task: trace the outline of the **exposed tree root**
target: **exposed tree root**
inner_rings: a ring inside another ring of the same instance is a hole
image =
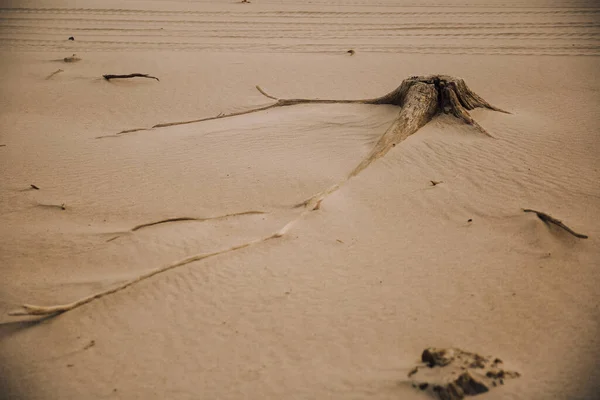
[[[7,315],[14,316],[40,316],[57,315],[77,308],[92,301],[120,291],[140,282],[162,273],[190,263],[241,249],[272,239],[281,237],[284,233],[280,231],[267,237],[248,242],[215,252],[195,255],[184,259],[173,264],[154,269],[122,284],[116,287],[94,294],[71,303],[51,306],[40,306],[27,304],[23,304],[19,310],[10,311]]]
[[[66,57],[62,60],[67,63],[72,63],[76,62],[81,61],[81,58],[77,57],[76,54],[73,54],[73,55],[69,57]]]
[[[276,101],[276,103],[250,110],[187,121],[164,123],[155,125],[151,128],[158,128],[206,121],[243,115],[279,107],[291,106],[301,104],[323,104],[346,103],[378,105],[393,105],[401,107],[400,112],[397,118],[381,137],[371,151],[351,172],[344,180],[317,194],[295,206],[309,206],[314,207],[328,195],[336,191],[351,178],[357,175],[373,162],[384,155],[397,144],[411,135],[427,123],[436,115],[441,113],[450,114],[467,124],[472,126],[487,136],[492,136],[472,118],[468,111],[477,108],[484,108],[504,113],[508,112],[494,106],[469,89],[463,79],[444,75],[431,75],[429,76],[414,76],[404,80],[397,89],[379,98],[353,100],[329,99],[283,99],[270,95],[259,86],[255,87],[263,96]],[[120,133],[137,131],[142,129],[131,129]]]
[[[523,209],[524,212],[528,212],[535,213],[543,221],[547,223],[551,223],[563,229],[577,238],[586,239],[589,237],[583,234],[578,233],[574,231],[561,222],[560,220],[556,219],[549,215],[545,213],[530,209]]]
[[[493,106],[469,89],[463,79],[442,75],[431,75],[429,76],[414,76],[404,80],[398,88],[391,92],[378,98],[353,100],[329,99],[281,99],[267,93],[260,86],[256,86],[257,90],[266,97],[276,101],[274,104],[244,111],[191,120],[157,124],[149,128],[138,128],[121,131],[117,135],[144,130],[187,124],[232,117],[263,111],[273,108],[301,104],[326,104],[345,103],[383,105],[395,105],[408,110],[400,114],[395,123],[388,131],[398,132],[405,128],[403,124],[397,124],[401,118],[408,118],[406,124],[407,132],[417,126],[416,130],[425,124],[437,113],[451,114],[489,136],[487,132],[467,112],[476,108],[484,108],[505,113],[509,112]],[[420,102],[413,99],[413,95],[418,95]],[[402,134],[408,136],[414,132]],[[432,86],[427,90],[425,86]]]
[[[152,226],[173,222],[192,221],[197,221],[199,222],[213,220],[218,220],[236,216],[249,215],[262,214],[266,213],[262,211],[244,211],[246,212],[233,213],[220,216],[200,218],[196,217],[177,217],[160,220],[142,224],[136,226],[130,229],[128,232],[133,232]],[[113,241],[122,235],[119,235],[107,240],[107,242]]]
[[[451,114],[489,136],[487,132],[473,120],[468,111],[478,107],[507,113],[491,105],[469,89],[462,79],[441,75],[415,76],[405,79],[397,89],[381,97],[372,99],[352,100],[290,99],[281,99],[270,95],[258,86],[257,90],[266,97],[277,102],[273,104],[245,111],[187,121],[157,124],[152,128],[158,128],[206,121],[243,115],[266,110],[273,108],[303,104],[315,104],[352,103],[378,105],[394,105],[400,107],[399,115],[378,141],[372,150],[351,172],[344,180],[313,196],[297,206],[311,206],[299,216],[290,222],[273,235],[242,244],[220,251],[192,256],[173,264],[153,270],[116,287],[84,298],[72,303],[47,307],[24,304],[21,309],[8,313],[12,315],[52,315],[71,310],[94,300],[119,291],[153,276],[189,263],[240,249],[275,238],[281,237],[300,219],[308,213],[319,209],[323,199],[340,188],[347,181],[361,172],[373,162],[384,155],[394,146],[414,133],[428,122],[437,114],[442,113]],[[183,217],[164,220],[136,226],[131,231],[137,230],[150,226],[169,222],[196,219]],[[140,77],[159,79],[143,74],[132,74],[128,75],[104,75],[105,79]],[[541,218],[557,224],[578,237],[584,236],[575,233],[556,220],[542,213],[537,213]],[[145,128],[127,130],[120,133],[135,132]]]
[[[118,75],[106,74],[102,76],[108,81],[112,79],[124,79],[138,77],[153,79],[159,81],[159,78],[147,74],[135,73],[131,73],[133,74]]]

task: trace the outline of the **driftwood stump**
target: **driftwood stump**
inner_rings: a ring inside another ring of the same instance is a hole
[[[349,176],[355,176],[376,159],[382,156],[394,146],[415,132],[427,123],[436,115],[442,113],[453,115],[467,124],[471,125],[484,134],[491,137],[491,135],[472,118],[468,111],[477,108],[484,108],[505,113],[508,112],[493,106],[468,88],[463,79],[444,75],[431,75],[429,76],[415,76],[405,79],[397,89],[379,98],[358,100],[330,100],[308,99],[279,99],[268,94],[259,87],[256,88],[264,95],[278,101],[274,106],[288,106],[307,103],[353,103],[379,105],[393,105],[401,107],[401,111],[392,125],[379,140],[371,152],[352,172]]]
[[[399,115],[381,137],[370,153],[356,166],[344,180],[302,202],[296,206],[310,207],[314,210],[318,210],[323,199],[340,188],[343,184],[366,168],[373,162],[384,155],[394,146],[414,133],[428,122],[436,115],[442,113],[451,114],[485,134],[491,137],[470,115],[468,111],[477,108],[485,108],[496,111],[507,112],[493,106],[469,89],[463,79],[442,75],[414,76],[404,80],[398,88],[384,96],[372,99],[352,100],[294,99],[281,99],[270,95],[257,86],[261,94],[277,102],[266,106],[239,112],[192,120],[157,124],[151,128],[157,128],[194,123],[243,115],[281,107],[312,103],[330,104],[337,103],[352,103],[378,105],[394,105],[400,107]],[[216,252],[196,255],[175,263],[152,270],[114,288],[88,296],[72,303],[50,306],[42,306],[23,304],[20,309],[8,313],[13,316],[32,315],[56,315],[77,308],[94,300],[117,292],[168,270],[224,253],[248,247],[252,245],[283,236],[295,219],[272,235]],[[158,80],[157,77],[136,73],[125,75],[104,75],[105,79],[144,77]],[[160,223],[192,219],[185,217],[181,217],[140,225],[132,230]],[[145,128],[123,130],[120,134],[145,130]],[[434,186],[440,182],[431,181]]]

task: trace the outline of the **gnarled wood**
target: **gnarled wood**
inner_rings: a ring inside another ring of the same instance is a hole
[[[383,96],[371,99],[351,100],[305,99],[281,99],[268,94],[257,85],[257,90],[269,99],[276,100],[273,104],[245,111],[186,121],[157,124],[152,127],[157,128],[238,116],[280,107],[312,103],[328,104],[337,103],[352,103],[378,105],[393,105],[401,108],[397,118],[381,137],[371,151],[350,173],[346,178],[298,205],[309,207],[309,210],[318,210],[323,199],[340,188],[347,181],[361,172],[373,162],[384,155],[393,147],[425,125],[437,114],[443,113],[451,114],[482,132],[488,134],[470,115],[468,111],[478,107],[507,113],[491,105],[469,89],[462,79],[443,75],[431,75],[429,76],[414,76],[404,80],[398,88]],[[71,303],[46,307],[26,304],[21,309],[8,313],[13,316],[24,315],[54,315],[74,309],[97,299],[125,289],[137,283],[169,270],[213,256],[240,249],[284,235],[296,220],[292,220],[273,235],[238,245],[221,251],[193,256],[173,264],[152,270],[114,288],[92,295]],[[141,77],[159,79],[145,74],[131,74],[127,75],[104,75],[104,79]],[[193,218],[175,218],[137,226],[133,230],[165,222],[187,220]],[[123,130],[120,134],[142,130],[142,129]]]

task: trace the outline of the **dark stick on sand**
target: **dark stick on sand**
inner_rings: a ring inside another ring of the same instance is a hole
[[[112,79],[122,79],[138,77],[153,79],[159,81],[159,78],[147,74],[135,73],[131,73],[133,74],[119,75],[106,74],[102,76],[108,81]]]
[[[530,212],[534,213],[543,221],[547,223],[551,223],[563,229],[574,236],[582,239],[586,239],[589,237],[583,234],[577,233],[562,223],[560,220],[556,219],[549,215],[545,213],[530,209],[523,209],[524,212]]]

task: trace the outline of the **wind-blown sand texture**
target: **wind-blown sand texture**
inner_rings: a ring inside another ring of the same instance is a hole
[[[0,271],[0,397],[32,399],[62,398],[227,399],[428,399],[433,394],[412,387],[427,371],[407,379],[425,348],[460,348],[501,358],[507,371],[518,371],[521,376],[476,397],[483,399],[593,399],[598,391],[600,250],[599,96],[600,90],[600,7],[593,1],[434,2],[329,0],[228,2],[132,1],[87,1],[74,8],[59,0],[0,3],[0,172]],[[302,104],[278,108],[254,87],[281,98],[370,99],[389,92],[413,75],[443,74],[463,78],[473,91],[508,114],[477,108],[468,113],[492,138],[450,114],[441,114],[363,166],[402,110],[394,105],[352,104]],[[67,305],[109,290],[109,294],[52,317],[8,315],[25,304],[43,306]],[[104,79],[103,75],[128,75],[138,73],[161,79]],[[578,237],[546,217],[560,221]]]

